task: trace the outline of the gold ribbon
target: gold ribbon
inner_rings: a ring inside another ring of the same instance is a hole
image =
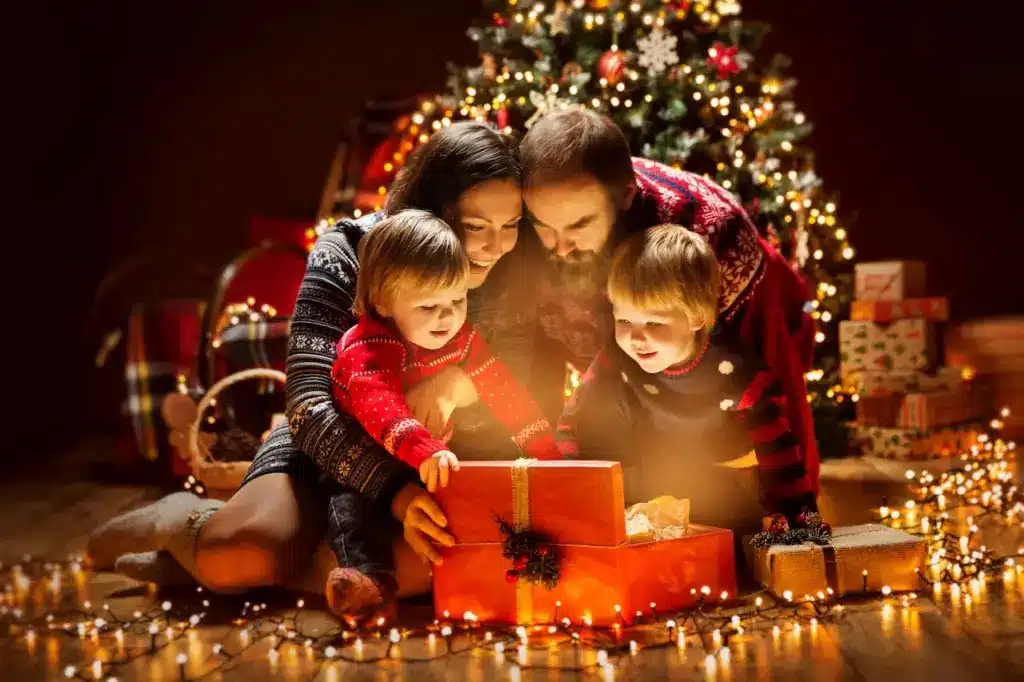
[[[513,517],[512,521],[514,529],[517,533],[528,530],[530,526],[529,481],[528,467],[536,459],[520,458],[513,462],[511,469],[512,487]],[[516,601],[517,619],[520,624],[526,624],[532,620],[533,612],[533,591],[532,586],[529,582],[520,580],[516,584]]]

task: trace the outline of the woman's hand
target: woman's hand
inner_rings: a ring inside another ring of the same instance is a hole
[[[441,437],[447,426],[454,409],[467,406],[476,402],[478,398],[475,388],[470,378],[461,368],[452,366],[445,369],[411,388],[406,394],[406,401],[415,418],[426,427],[433,437]]]
[[[439,565],[443,561],[434,543],[449,547],[455,543],[454,537],[443,529],[447,524],[447,519],[433,497],[419,486],[410,482],[398,492],[392,504],[392,513],[403,525],[403,535],[410,546],[423,560]]]

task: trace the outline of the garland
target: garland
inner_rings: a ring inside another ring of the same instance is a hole
[[[556,544],[548,536],[532,530],[516,531],[513,526],[503,519],[496,517],[496,521],[505,539],[502,546],[502,556],[512,560],[512,568],[506,571],[505,576],[507,582],[516,583],[521,580],[535,584],[541,584],[549,590],[556,586],[560,578],[560,559]]]
[[[796,545],[810,542],[820,545],[830,545],[832,540],[831,526],[823,520],[818,512],[805,508],[795,519],[796,525],[792,527],[784,516],[776,515],[767,530],[758,533],[750,541],[755,548],[765,548],[776,544],[789,545]]]

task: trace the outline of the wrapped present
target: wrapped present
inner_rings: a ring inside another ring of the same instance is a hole
[[[956,367],[941,367],[932,374],[918,371],[850,371],[845,373],[844,382],[847,387],[859,394],[860,398],[896,394],[950,390],[955,390],[963,386],[965,380],[961,369]]]
[[[895,427],[897,423],[903,402],[903,396],[898,394],[867,396],[860,398],[856,405],[857,423],[864,426]]]
[[[910,318],[922,318],[932,322],[943,322],[949,320],[949,299],[945,297],[930,297],[924,298],[897,300],[855,300],[851,302],[850,319],[857,321],[887,322],[899,319]]]
[[[895,301],[925,296],[926,267],[924,263],[919,261],[883,261],[879,262],[858,263],[855,267],[855,300],[868,301],[880,300]]]
[[[652,601],[660,611],[685,608],[696,602],[690,590],[711,587],[713,600],[722,591],[734,592],[736,584],[733,537],[728,530],[688,524],[688,509],[678,501],[654,501],[642,523],[636,510],[629,519],[635,542],[628,537],[620,464],[613,462],[587,461],[462,462],[446,488],[437,491],[437,499],[445,512],[457,545],[444,549],[444,560],[433,572],[435,610],[438,616],[471,612],[482,622],[534,624],[551,622],[566,617],[600,626],[629,621],[637,610],[648,612]],[[675,539],[653,539],[664,534]]]
[[[934,361],[935,347],[931,324],[919,318],[896,320],[885,326],[871,322],[842,320],[839,327],[841,368],[844,377],[851,372],[862,371],[919,370],[928,368]]]
[[[926,432],[915,429],[860,426],[855,430],[855,439],[859,444],[863,455],[890,459],[919,460],[956,456],[968,450],[977,440],[983,431],[976,423],[941,428]]]
[[[881,591],[886,585],[895,591],[919,590],[921,583],[915,569],[923,570],[926,558],[926,543],[924,539],[877,523],[834,528],[830,544],[773,545],[762,549],[751,549],[755,578],[776,595],[791,592],[794,598],[817,594],[831,588],[836,595]]]
[[[896,422],[892,426],[923,431],[976,419],[991,411],[988,392],[978,386],[968,390],[951,390],[909,394],[903,397]]]

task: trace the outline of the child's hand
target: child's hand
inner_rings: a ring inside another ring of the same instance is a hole
[[[458,472],[459,462],[454,452],[443,450],[438,452],[420,464],[419,471],[421,480],[426,486],[428,491],[432,493],[436,491],[439,483],[441,487],[446,487],[449,479],[449,470]]]

